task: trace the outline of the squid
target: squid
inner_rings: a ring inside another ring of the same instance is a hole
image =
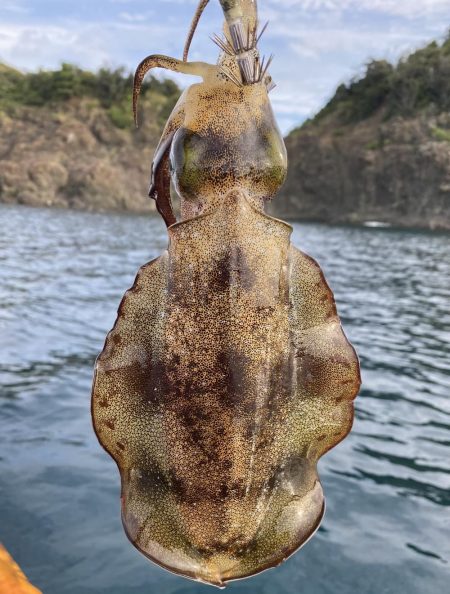
[[[184,90],[166,125],[154,156],[150,193],[168,228],[168,248],[160,257],[144,265],[121,301],[116,321],[96,362],[92,394],[93,427],[101,444],[117,463],[121,479],[121,515],[127,537],[146,557],[173,573],[219,587],[279,565],[299,548],[316,532],[324,514],[324,495],[317,471],[317,460],[349,434],[353,420],[353,401],[361,387],[358,357],[343,332],[332,293],[317,262],[290,244],[291,225],[265,214],[265,205],[275,196],[285,180],[287,165],[286,149],[268,98],[274,84],[268,71],[271,62],[260,57],[258,45],[260,34],[256,0],[219,0],[224,14],[224,35],[213,38],[222,51],[216,65],[188,61],[189,44],[207,1],[202,0],[194,17],[182,60],[160,55],[147,56],[136,69],[133,98],[135,118],[141,84],[148,71],[156,67],[198,76],[200,81]],[[180,197],[180,213],[177,221],[170,199],[171,181]]]

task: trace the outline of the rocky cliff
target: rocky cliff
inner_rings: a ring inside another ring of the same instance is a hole
[[[104,110],[85,101],[76,100],[57,109],[41,108],[22,108],[18,117],[0,116],[0,202],[38,206],[55,206],[94,210],[148,210],[154,206],[144,192],[148,183],[151,159],[160,129],[156,122],[150,120],[136,132],[117,129],[110,121]]]
[[[131,79],[119,71],[93,75],[66,65],[56,73],[37,73],[34,80],[4,66],[0,69],[0,202],[40,206],[64,207],[91,210],[130,210],[137,211],[154,210],[155,206],[146,193],[149,182],[151,160],[165,120],[180,93],[173,83],[153,80],[144,93],[140,107],[140,127],[136,130],[132,121],[131,106]]]
[[[289,158],[289,170],[287,180],[282,192],[271,207],[271,212],[278,216],[336,223],[359,223],[367,221],[377,221],[399,226],[439,229],[450,229],[450,36],[442,44],[432,43],[407,57],[394,66],[384,61],[373,61],[368,65],[364,76],[339,87],[331,100],[317,116],[292,132],[286,139]]]
[[[269,207],[269,212],[278,217],[334,223],[357,223],[377,221],[394,225],[450,230],[450,37],[441,44],[433,43],[409,56],[395,66],[383,61],[370,62],[363,76],[339,87],[331,100],[316,116],[288,135],[286,142],[289,159],[289,172],[285,186]],[[131,77],[120,71],[103,70],[95,75],[65,64],[59,71],[24,74],[0,64],[0,202],[67,207],[94,210],[154,210],[154,204],[147,196],[151,159],[163,125],[179,95],[179,90],[173,83],[150,78],[142,90],[140,129],[134,129],[131,113]]]
[[[325,121],[319,126],[307,126],[286,138],[289,159],[289,170],[285,186],[270,208],[272,213],[280,217],[336,223],[358,223],[376,221],[399,226],[439,229],[450,229],[450,113],[443,113],[437,116],[422,116],[406,119],[399,117],[387,121],[379,114],[365,121],[343,127]]]

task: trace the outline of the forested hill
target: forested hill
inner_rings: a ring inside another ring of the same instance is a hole
[[[444,42],[430,44],[393,65],[385,61],[370,61],[363,75],[339,86],[332,98],[318,114],[288,135],[289,172],[285,186],[269,208],[276,216],[337,223],[358,223],[375,220],[395,225],[450,229],[450,35]],[[149,210],[155,206],[146,196],[152,155],[163,126],[180,93],[173,81],[148,77],[143,85],[139,130],[134,129],[131,110],[132,76],[123,70],[102,69],[93,74],[65,63],[59,70],[24,74],[0,63],[0,202],[69,207],[96,210]]]
[[[286,140],[290,162],[287,182],[274,207],[277,215],[330,222],[359,222],[375,220],[395,225],[450,229],[450,34],[443,43],[434,42],[404,58],[396,66],[384,61],[372,61],[367,65],[364,75],[339,86],[331,100],[315,117],[290,133]]]
[[[155,207],[146,195],[152,155],[163,126],[181,92],[173,81],[147,77],[142,89],[140,105],[140,128],[135,130],[131,108],[132,76],[121,69],[114,70],[102,69],[95,74],[64,63],[59,70],[24,74],[12,68],[0,64],[0,202],[80,208],[92,210],[147,210]]]

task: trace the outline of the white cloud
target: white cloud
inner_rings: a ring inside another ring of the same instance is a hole
[[[56,66],[63,61],[73,61],[84,64],[88,67],[93,67],[103,61],[107,61],[110,55],[106,48],[102,47],[100,40],[93,35],[92,39],[89,34],[89,27],[80,30],[48,25],[39,28],[16,25],[0,25],[0,59],[19,67],[26,69],[34,69],[38,67],[49,67]]]
[[[366,62],[371,59],[387,59],[394,62],[403,55],[425,44],[433,38],[441,38],[450,25],[450,0],[357,0],[268,0],[260,3],[262,20],[270,19],[269,27],[262,43],[262,48],[268,52],[275,47],[275,60],[271,68],[271,72],[283,93],[283,101],[274,100],[276,111],[285,130],[297,125],[306,117],[314,115],[333,94],[337,85],[361,73]]]
[[[407,18],[418,18],[425,15],[450,14],[450,0],[269,0],[266,2],[260,2],[261,9],[266,5],[280,13],[280,7],[293,11],[295,10],[302,13],[323,12],[327,12],[342,13],[346,11],[379,13],[384,15],[399,16]]]
[[[335,54],[337,58],[346,53],[355,55],[360,61],[362,52],[368,57],[382,55],[394,59],[412,47],[418,45],[424,41],[424,37],[421,33],[405,30],[367,30],[362,29],[358,30],[330,28],[320,30],[305,28],[298,31],[296,35],[290,40],[289,46],[299,57],[321,59],[324,55]]]
[[[23,15],[28,13],[30,11],[23,4],[22,0],[3,0],[3,1],[0,7],[0,12],[10,13],[18,15]]]
[[[392,60],[434,38],[439,38],[450,25],[450,0],[260,0],[261,21],[270,20],[270,24],[261,44],[263,53],[276,53],[271,72],[278,86],[272,95],[275,111],[284,131],[316,112],[333,93],[337,85],[359,72],[362,64],[371,58],[386,58]],[[88,4],[83,8],[75,9],[72,0],[58,0],[59,9],[47,15],[42,15],[31,0],[0,0],[0,59],[18,67],[31,70],[40,67],[56,67],[63,61],[73,62],[87,68],[95,69],[104,64],[115,66],[123,65],[132,70],[145,55],[156,52],[179,57],[197,0],[95,0],[91,13]],[[218,49],[209,41],[209,34],[220,29],[221,16],[219,2],[212,0],[202,20],[192,47],[191,59],[215,61]],[[175,76],[179,84],[189,84],[189,77]],[[65,10],[69,5],[76,18],[69,19]]]
[[[95,69],[104,64],[117,65],[126,65],[132,70],[145,55],[162,47],[170,51],[176,48],[170,46],[174,31],[173,27],[149,25],[142,23],[119,22],[99,24],[88,24],[77,22],[69,22],[59,25],[40,25],[0,24],[0,60],[24,69],[30,70],[41,67],[48,68],[57,67],[62,61],[69,61],[87,68]],[[152,47],[147,46],[150,38]]]
[[[137,13],[123,12],[119,13],[119,18],[125,21],[133,23],[143,23],[148,22],[149,18],[154,15],[154,11],[150,11],[142,13]]]

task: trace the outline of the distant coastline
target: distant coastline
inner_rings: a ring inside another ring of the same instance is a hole
[[[279,216],[321,221],[363,224],[369,220],[398,227],[450,230],[450,34],[442,44],[434,42],[408,56],[394,66],[385,61],[374,61],[368,64],[365,75],[339,87],[331,100],[314,118],[292,132],[286,140],[290,163],[287,180],[279,204],[273,209]]]
[[[269,213],[278,217],[297,220],[370,226],[371,221],[383,226],[450,230],[450,50],[450,35],[441,45],[434,42],[410,55],[394,66],[382,60],[368,63],[365,75],[339,87],[331,100],[315,117],[290,133],[286,139],[289,160],[288,181],[268,208]],[[131,110],[131,76],[122,70],[102,70],[94,74],[64,63],[59,71],[25,74],[0,63],[0,203],[71,208],[93,211],[122,211],[145,212],[155,210],[155,205],[146,195],[153,152],[165,122],[181,92],[172,81],[160,81],[150,77],[143,90],[138,131],[133,126]]]
[[[49,206],[98,211],[148,211],[155,208],[145,191],[149,181],[151,160],[162,129],[180,94],[178,87],[170,80],[161,81],[150,77],[144,85],[141,99],[140,126],[135,129],[131,108],[132,77],[120,69],[112,71],[104,69],[94,74],[64,63],[59,71],[24,74],[6,66],[0,66],[0,202],[36,206]]]

